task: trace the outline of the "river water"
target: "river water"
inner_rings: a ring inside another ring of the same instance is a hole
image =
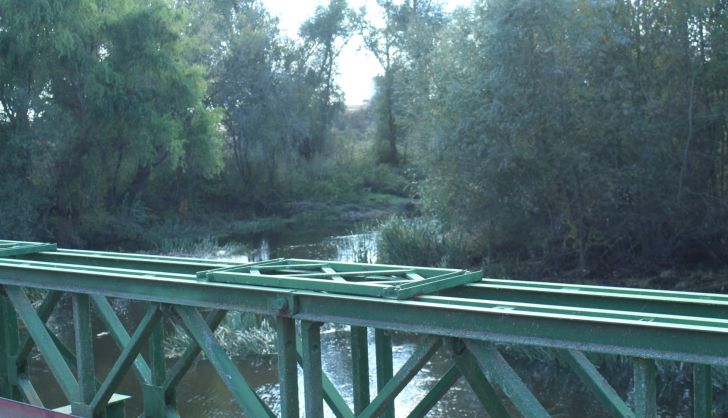
[[[342,233],[340,228],[298,233],[289,231],[246,239],[249,250],[242,254],[228,254],[223,250],[210,254],[201,254],[212,258],[244,262],[279,257],[324,259],[346,261],[376,261],[376,232]],[[573,374],[564,369],[545,351],[525,352],[521,350],[504,348],[505,355],[550,412],[557,417],[607,417],[602,408],[582,386]],[[182,417],[242,417],[239,407],[207,360],[200,359],[191,369],[181,383],[177,394],[179,411]],[[352,402],[351,364],[348,327],[325,325],[322,330],[322,354],[324,371],[351,406]],[[274,411],[278,411],[279,392],[277,385],[276,359],[274,355],[239,356],[235,361],[243,375],[260,396]],[[397,417],[406,417],[409,412],[448,369],[447,349],[443,347],[396,399]],[[690,416],[689,369],[679,368],[660,384],[661,417]],[[486,417],[486,412],[462,377],[427,417]],[[100,323],[94,323],[96,366],[98,376],[105,376],[120,352]],[[59,389],[41,361],[32,361],[31,376],[47,407],[57,407],[64,403]],[[631,368],[625,361],[608,361],[599,366],[624,399],[629,398]],[[62,340],[71,346],[73,340],[70,302],[65,298],[48,323]],[[416,348],[418,336],[394,333],[394,372],[406,361]],[[123,382],[119,392],[133,396],[127,404],[127,416],[137,416],[142,412],[141,395],[135,378],[130,371]],[[143,305],[119,300],[112,300],[127,328],[132,329],[144,313]],[[371,394],[376,393],[375,380],[373,335],[369,336]],[[304,386],[299,369],[299,387]],[[326,417],[335,416],[326,408]]]

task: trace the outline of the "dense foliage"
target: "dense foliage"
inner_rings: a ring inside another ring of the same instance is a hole
[[[1,178],[3,231],[4,236],[29,236],[30,229],[44,228],[68,241],[77,241],[88,232],[114,234],[114,220],[123,208],[133,207],[150,184],[163,178],[209,177],[220,173],[222,162],[218,113],[204,104],[206,90],[202,70],[181,59],[182,44],[179,34],[182,22],[178,13],[163,2],[100,2],[81,0],[66,2],[27,2],[3,1],[0,5],[0,114],[0,144],[5,172]]]
[[[296,39],[284,36],[261,2],[252,0],[140,1],[73,0],[64,2],[0,0],[0,237],[43,238],[78,245],[132,241],[151,223],[228,211],[236,218],[275,214],[286,215],[313,201],[346,200],[372,191],[420,196],[434,221],[417,221],[411,232],[402,218],[391,222],[386,236],[393,253],[483,265],[511,273],[591,272],[600,274],[728,261],[728,2],[722,0],[481,0],[448,14],[438,0],[377,0],[369,10],[352,11],[344,0],[330,0],[304,23]],[[382,65],[371,107],[344,114],[343,95],[335,81],[339,53],[356,36]],[[431,236],[430,250],[405,250],[407,237]]]
[[[343,109],[343,97],[335,83],[336,58],[353,31],[358,17],[342,0],[331,1],[302,26],[300,42],[280,35],[276,22],[258,1],[239,0],[207,1],[76,0],[63,2],[1,0],[0,5],[0,235],[5,238],[48,239],[67,245],[121,245],[125,242],[139,242],[149,225],[174,218],[181,222],[210,213],[231,212],[234,217],[285,212],[286,203],[315,197],[320,192],[326,197],[362,190],[366,172],[374,168],[374,160],[361,157],[361,151],[343,161],[337,155],[351,147],[341,145],[348,132],[332,138],[332,126]]]
[[[684,0],[676,1],[584,0],[530,1],[482,0],[469,10],[461,10],[441,33],[428,82],[433,93],[425,116],[431,171],[428,181],[428,199],[437,216],[452,228],[471,233],[487,263],[515,262],[527,272],[550,272],[574,269],[604,272],[629,267],[655,267],[702,262],[720,263],[728,259],[728,199],[726,186],[728,124],[728,3],[722,1]]]

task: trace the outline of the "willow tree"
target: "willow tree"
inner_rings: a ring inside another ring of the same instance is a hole
[[[152,178],[184,173],[206,176],[219,172],[221,162],[216,113],[204,104],[205,83],[200,70],[182,59],[180,34],[183,20],[166,2],[128,0],[115,2],[82,0],[66,2],[0,2],[0,16],[13,16],[1,22],[4,91],[26,91],[26,110],[18,112],[16,103],[4,108],[28,116],[23,122],[30,133],[44,143],[29,156],[30,160],[47,162],[46,170],[52,174],[44,185],[48,206],[45,212],[61,241],[80,241],[84,236],[103,232],[114,219],[113,213],[140,200]],[[41,129],[45,127],[53,133],[48,137]],[[26,43],[13,43],[14,39],[27,39]]]

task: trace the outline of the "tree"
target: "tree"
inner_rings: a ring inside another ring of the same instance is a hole
[[[724,236],[725,196],[721,191],[725,137],[725,100],[718,100],[725,88],[716,86],[707,69],[721,67],[726,47],[719,42],[725,31],[725,10],[711,2],[605,2],[577,0],[569,1],[490,1],[477,3],[471,10],[459,12],[445,30],[437,50],[430,90],[435,94],[421,122],[432,134],[428,200],[432,209],[453,228],[472,234],[482,245],[486,259],[496,264],[507,261],[529,266],[526,272],[540,274],[571,269],[605,272],[620,266],[668,266],[680,260],[722,260],[728,253],[718,237]]]
[[[383,74],[376,79],[376,88],[373,104],[376,119],[377,135],[379,142],[378,155],[381,162],[397,166],[401,160],[399,145],[408,135],[407,128],[413,128],[416,124],[411,116],[419,112],[418,106],[419,100],[428,97],[425,79],[429,63],[429,56],[434,50],[436,35],[445,18],[441,6],[438,2],[418,0],[406,1],[400,4],[387,0],[379,0],[378,5],[383,14],[383,26],[378,26],[369,20],[362,19],[360,26],[365,45],[375,57],[383,70]]]
[[[335,83],[334,77],[336,73],[336,61],[341,52],[350,39],[355,28],[358,23],[358,18],[354,12],[348,8],[346,0],[331,0],[326,7],[321,6],[317,7],[315,14],[301,26],[300,34],[304,42],[304,52],[309,62],[309,81],[315,88],[315,94],[312,109],[315,115],[312,137],[304,143],[301,152],[307,158],[322,150],[325,143],[334,118],[334,112],[343,108],[342,94]]]
[[[216,112],[203,104],[205,86],[201,71],[183,60],[180,51],[181,18],[164,1],[142,2],[132,0],[109,3],[86,0],[45,5],[34,2],[5,2],[1,15],[15,18],[3,21],[3,62],[13,64],[4,66],[5,92],[25,91],[26,100],[2,99],[14,115],[28,115],[17,120],[45,142],[29,159],[46,163],[51,174],[45,185],[50,205],[48,212],[59,241],[76,244],[104,230],[114,219],[110,214],[139,200],[151,179],[168,173],[208,176],[219,172],[221,164]],[[27,39],[26,44],[11,45],[10,39]],[[48,137],[42,135],[46,129],[54,134]],[[22,80],[30,75],[31,83]]]

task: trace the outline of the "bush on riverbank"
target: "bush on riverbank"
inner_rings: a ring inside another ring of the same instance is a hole
[[[242,358],[249,356],[266,356],[276,354],[275,339],[276,333],[268,318],[261,318],[256,314],[237,312],[230,312],[214,332],[218,341],[230,356]],[[175,324],[174,331],[165,341],[165,357],[170,358],[176,358],[182,355],[191,342],[191,338],[181,326]]]
[[[442,224],[430,218],[415,218],[393,217],[380,224],[377,245],[377,251],[380,263],[384,263],[419,266],[431,266],[461,268],[465,268],[477,263],[473,257],[474,252],[465,235],[445,230]]]

